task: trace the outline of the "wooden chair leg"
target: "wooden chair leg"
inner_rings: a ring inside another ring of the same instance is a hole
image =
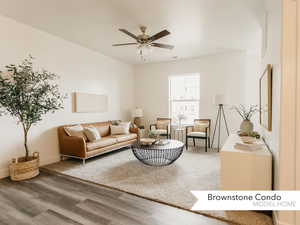
[[[195,138],[193,138],[194,148],[195,146]]]
[[[206,137],[205,142],[205,152],[207,152],[208,140]]]

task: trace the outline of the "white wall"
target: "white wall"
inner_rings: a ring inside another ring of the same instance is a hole
[[[267,64],[272,64],[273,68],[273,80],[272,85],[273,89],[272,98],[272,131],[270,132],[263,128],[261,128],[261,132],[270,148],[273,154],[274,160],[274,188],[276,189],[278,185],[279,152],[280,116],[280,105],[281,83],[281,48],[282,26],[282,4],[281,0],[266,0],[266,7],[268,15],[267,46],[267,50],[262,60],[262,64],[261,73],[265,68]]]
[[[272,131],[270,132],[266,129],[260,126],[258,120],[256,120],[256,126],[259,127],[259,130],[269,147],[273,155],[274,181],[274,189],[279,189],[279,167],[280,137],[280,111],[281,79],[282,73],[281,68],[281,50],[282,42],[281,44],[282,32],[282,0],[265,0],[266,12],[268,16],[267,31],[267,48],[265,53],[261,60],[261,65],[259,73],[254,74],[254,76],[248,74],[246,79],[249,80],[250,87],[254,92],[254,93],[258,93],[259,89],[259,79],[268,64],[272,64],[273,68],[273,80],[272,84],[273,88],[272,103],[273,103],[272,110]],[[253,96],[252,92],[248,90],[246,93],[246,98],[250,101],[255,102],[255,98],[257,101],[257,105],[259,102],[259,96]]]
[[[59,154],[56,126],[64,124],[85,122],[102,121],[116,119],[130,119],[130,112],[134,105],[133,89],[134,85],[133,67],[82,47],[49,34],[33,28],[16,22],[6,17],[0,16],[0,27],[1,33],[0,50],[1,48],[0,58],[1,66],[13,63],[17,64],[24,58],[30,54],[36,58],[36,65],[40,68],[44,68],[61,76],[59,83],[62,91],[70,96],[65,102],[65,109],[53,114],[45,116],[43,121],[38,125],[33,127],[30,132],[29,145],[31,151],[40,151],[41,159],[42,164],[54,162],[59,160]],[[14,157],[22,156],[24,152],[22,144],[22,131],[20,126],[16,125],[15,121],[9,117],[0,117],[1,136],[0,147],[0,178],[7,175],[8,162]],[[109,109],[107,113],[72,113],[72,107],[70,94],[75,91],[90,93],[108,94],[109,102]]]
[[[246,101],[250,104],[259,104],[259,80],[268,63],[273,65],[273,84],[272,82],[273,89],[272,104],[273,102],[272,113],[272,128],[273,126],[271,133],[264,128],[259,125],[258,114],[255,121],[256,123],[256,127],[258,127],[260,132],[265,139],[271,150],[273,154],[274,160],[274,166],[275,172],[274,176],[275,188],[277,187],[278,178],[277,180],[278,167],[279,147],[280,113],[281,69],[281,46],[282,26],[281,22],[282,16],[282,11],[281,0],[266,0],[266,11],[268,15],[267,34],[267,48],[265,53],[260,61],[255,57],[249,56],[247,61],[249,68],[246,77],[247,88],[245,93]],[[260,63],[259,69],[255,72],[251,72],[251,68],[258,63]]]
[[[213,105],[213,97],[217,94],[225,94],[227,95],[231,105],[236,104],[245,104],[245,98],[244,94],[245,84],[246,52],[238,51],[214,55],[204,56],[196,59],[182,60],[162,63],[138,65],[135,68],[135,79],[136,83],[135,94],[135,105],[144,109],[144,115],[145,123],[148,127],[149,123],[155,122],[156,117],[168,116],[169,112],[168,93],[169,95],[168,84],[168,76],[192,73],[200,73],[200,118],[210,118],[215,120],[217,112],[217,107]],[[236,112],[229,110],[229,106],[225,108],[229,125],[231,132],[236,132],[239,128],[241,120]],[[225,129],[223,129],[223,137],[225,137]]]

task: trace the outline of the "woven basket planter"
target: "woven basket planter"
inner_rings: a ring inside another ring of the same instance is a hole
[[[9,168],[10,176],[11,180],[18,181],[29,179],[34,177],[38,175],[39,173],[39,156],[38,152],[34,152],[32,156],[30,156],[28,161],[25,161],[25,157],[22,157],[13,159],[9,166]]]

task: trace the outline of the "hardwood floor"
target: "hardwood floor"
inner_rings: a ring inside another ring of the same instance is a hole
[[[88,183],[82,182],[65,176],[50,174],[43,171],[39,177],[27,181],[17,182],[13,182],[8,179],[0,180],[0,224],[13,225],[27,225],[31,224],[40,225],[140,225],[224,225],[229,224],[217,220],[172,207],[127,194]]]

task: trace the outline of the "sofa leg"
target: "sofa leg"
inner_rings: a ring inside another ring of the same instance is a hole
[[[83,166],[85,166],[86,159],[81,159],[83,160],[82,164],[83,162]]]

